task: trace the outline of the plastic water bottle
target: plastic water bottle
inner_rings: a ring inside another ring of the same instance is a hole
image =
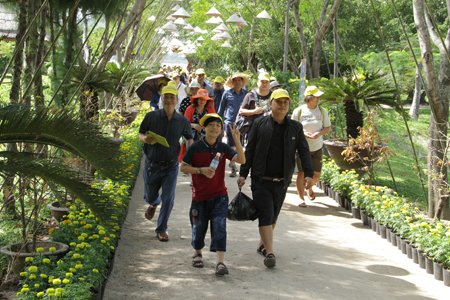
[[[217,169],[221,155],[221,153],[216,153],[216,154],[215,158],[211,161],[210,168],[214,169],[215,170]],[[207,176],[208,178],[212,178],[212,176]]]

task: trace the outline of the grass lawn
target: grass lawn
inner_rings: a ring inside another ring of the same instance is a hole
[[[395,149],[396,155],[391,157],[389,162],[398,188],[398,194],[406,197],[412,201],[416,201],[420,203],[420,208],[426,210],[426,199],[420,181],[418,172],[415,168],[416,164],[414,154],[404,121],[400,115],[391,109],[383,109],[378,112],[379,118],[383,120],[378,125],[379,132],[382,137],[388,139],[390,148]],[[431,111],[428,109],[420,109],[419,120],[415,121],[408,118],[408,124],[421,170],[428,168],[426,163],[427,149],[428,129]],[[383,162],[376,174],[375,184],[395,188],[387,163]],[[425,186],[425,193],[428,193],[427,183],[427,179],[422,170],[422,176]]]

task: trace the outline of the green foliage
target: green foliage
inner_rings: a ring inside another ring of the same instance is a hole
[[[0,41],[0,74],[3,74],[13,54],[15,45],[15,42],[12,42]]]

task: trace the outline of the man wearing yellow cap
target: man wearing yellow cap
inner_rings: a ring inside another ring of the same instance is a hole
[[[270,77],[268,73],[261,73],[258,77],[257,85],[257,89],[251,91],[245,96],[238,115],[237,120],[237,125],[239,119],[246,119],[248,124],[245,132],[241,130],[241,133],[250,135],[251,126],[253,121],[257,118],[263,116],[264,114],[269,112],[270,108],[269,104],[270,100],[271,92],[269,88],[270,84]]]
[[[217,76],[214,80],[214,108],[216,112],[218,111],[220,104],[221,99],[224,92],[224,80],[221,76]]]
[[[271,94],[270,102],[271,114],[267,116],[259,118],[254,121],[251,134],[245,151],[246,163],[241,165],[239,178],[237,182],[240,186],[245,185],[245,180],[251,169],[251,185],[254,203],[258,212],[260,241],[256,251],[265,257],[264,262],[265,267],[271,268],[276,265],[273,244],[273,232],[283,203],[294,172],[296,151],[299,153],[305,175],[304,182],[306,188],[311,187],[314,173],[307,141],[304,134],[302,125],[298,122],[285,117],[289,111],[289,105],[292,100],[286,90],[278,89]]]
[[[180,150],[180,145],[179,141],[182,135],[187,141],[188,147],[193,143],[191,129],[191,125],[188,119],[182,115],[176,113],[175,108],[178,101],[178,92],[175,86],[169,85],[163,88],[161,93],[162,105],[162,109],[147,113],[140,126],[139,133],[139,138],[144,144],[143,150],[146,156],[143,175],[145,187],[144,199],[149,206],[145,213],[145,217],[150,221],[155,214],[157,206],[161,203],[161,207],[155,231],[159,241],[165,242],[169,240],[167,232],[168,221],[174,202],[178,170],[178,157]],[[155,137],[147,136],[151,133],[156,134],[165,138],[169,146],[168,147],[156,142]],[[158,193],[161,188],[161,194]]]

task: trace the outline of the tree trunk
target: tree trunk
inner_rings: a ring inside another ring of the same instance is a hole
[[[311,66],[310,61],[306,39],[304,35],[303,28],[300,17],[299,10],[299,6],[300,0],[295,0],[293,6],[294,15],[296,24],[296,28],[299,36],[301,46],[303,54],[303,59],[305,59],[306,63],[306,76],[308,80],[313,78],[312,77]]]
[[[39,41],[36,58],[36,65],[40,64],[44,55],[45,38],[46,32],[45,27],[46,29],[46,15],[48,9],[44,8],[41,13],[40,20],[39,37]],[[36,78],[35,83],[36,88],[35,93],[35,106],[43,106],[44,104],[43,84],[42,81],[42,68]],[[40,3],[42,6],[43,1],[41,0]]]
[[[289,12],[290,8],[291,0],[288,0],[287,3],[286,13],[285,20],[285,31],[284,35],[285,35],[284,51],[283,68],[283,72],[287,72],[288,55],[289,43]]]
[[[10,92],[10,102],[19,102],[21,85],[20,85],[23,67],[23,53],[24,45],[19,43],[19,42],[25,34],[27,26],[27,21],[28,1],[24,0],[19,2],[19,11],[18,30],[17,30],[15,50],[17,54],[14,61],[14,69],[12,78],[12,82]]]
[[[253,18],[251,26],[250,36],[248,48],[248,53],[247,70],[247,76],[250,72],[251,61],[252,51],[252,44],[254,32],[255,19],[257,18]]]
[[[446,101],[450,95],[450,86],[449,77],[450,67],[449,62],[445,53],[445,49],[435,34],[431,24],[427,27],[424,5],[422,0],[413,0],[414,18],[420,45],[425,82],[427,87],[430,105],[432,106],[432,113],[430,123],[428,141],[428,175],[429,191],[428,216],[435,217],[436,209],[440,201],[444,203],[442,211],[442,218],[449,219],[450,215],[449,200],[445,193],[441,193],[441,189],[447,181],[447,171],[446,167],[441,169],[441,164],[444,160],[443,155],[447,139],[448,105]],[[435,44],[440,50],[440,56],[441,60],[439,72],[439,80],[436,78],[430,34]],[[448,45],[450,29],[447,35],[446,42]]]
[[[110,25],[111,17],[107,17],[105,14],[105,30],[102,42],[102,53],[104,53],[106,51],[108,43],[109,33],[109,29]]]
[[[417,68],[416,66],[416,68],[415,87],[413,100],[409,114],[410,117],[417,121],[419,116],[420,99],[421,95],[421,77],[420,75],[422,71],[422,65],[420,62]]]
[[[334,78],[338,78],[339,76],[338,60],[339,56],[339,44],[338,37],[337,24],[338,26],[337,19],[337,12],[336,15],[334,19],[334,61]]]
[[[138,14],[138,15],[134,21],[131,32],[129,40],[127,45],[126,48],[124,56],[124,63],[129,63],[131,60],[131,56],[133,51],[134,51],[141,21],[142,15],[141,11],[142,12],[145,6],[146,2],[141,2],[137,1],[135,2],[140,4],[141,5],[137,8]]]
[[[26,41],[26,51],[25,55],[26,59],[26,66],[24,72],[24,87],[27,87],[30,83],[32,79],[35,69],[36,57],[37,53],[38,41],[39,35],[37,29],[37,22],[31,28],[30,32]],[[31,24],[36,12],[35,5],[35,0],[30,0],[28,8],[28,24]],[[27,104],[31,104],[31,94],[33,93],[28,92],[27,95],[24,95],[24,102]]]
[[[56,47],[52,47],[51,51],[52,55],[51,57],[52,65],[52,76],[51,80],[52,88],[53,91],[56,91],[57,87],[57,79],[56,81],[57,75],[57,62],[56,51]],[[50,35],[50,39],[52,43],[55,39],[54,22],[54,17],[53,6],[52,1],[49,1],[49,17]]]
[[[77,33],[77,16],[78,8],[79,7],[75,8],[75,11],[68,23],[68,35],[66,53],[65,64],[67,70],[70,66],[72,62],[73,58],[73,54],[75,50],[75,40]]]
[[[339,7],[342,1],[343,0],[335,0],[335,1],[325,21],[322,21],[326,13],[327,7],[329,3],[329,0],[324,0],[324,2],[320,18],[318,24],[315,36],[313,49],[312,70],[312,74],[313,78],[319,78],[320,72],[321,51],[323,38],[330,25],[337,13]]]
[[[86,15],[86,11],[83,9],[82,13],[83,17],[83,43],[87,38],[89,33],[88,22]],[[85,43],[83,49],[84,59],[85,63],[89,65],[90,63],[90,53],[89,44],[87,43]]]
[[[104,56],[98,66],[98,70],[103,70],[106,64],[121,46],[127,35],[125,34],[129,31],[132,22],[141,17],[137,17],[138,14],[141,15],[142,11],[145,6],[146,0],[136,0],[122,28],[118,31],[116,35],[117,39],[112,46],[108,54]]]
[[[344,102],[345,115],[346,119],[347,131],[347,139],[350,135],[350,137],[355,138],[360,135],[359,134],[358,127],[362,127],[363,125],[363,116],[362,112],[358,112],[355,105],[355,102],[350,100],[349,102],[348,100]]]

